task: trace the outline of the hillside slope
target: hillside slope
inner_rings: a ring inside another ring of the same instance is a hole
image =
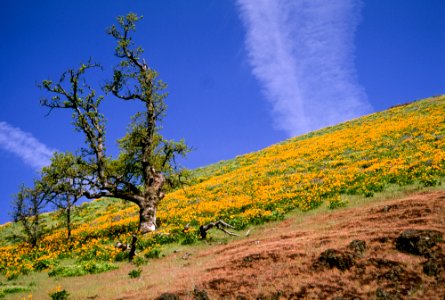
[[[19,279],[18,283],[25,286],[37,281],[39,287],[32,290],[33,299],[45,299],[51,287],[58,285],[70,292],[72,299],[171,299],[376,299],[421,299],[442,300],[445,296],[445,243],[437,239],[423,239],[423,243],[414,243],[418,247],[406,249],[411,252],[398,250],[397,241],[403,232],[410,229],[419,232],[430,233],[429,237],[435,237],[434,233],[445,236],[445,193],[443,186],[429,191],[409,193],[405,195],[397,193],[355,204],[351,207],[334,211],[319,209],[307,214],[294,214],[282,221],[253,228],[248,237],[225,239],[213,232],[213,241],[193,246],[174,245],[166,257],[150,261],[147,265],[141,267],[141,278],[132,279],[126,274],[136,267],[125,263],[117,270],[92,276],[54,279],[43,276]],[[22,299],[31,293],[13,294],[9,299]],[[422,249],[422,253],[412,253],[414,249]]]
[[[413,255],[396,249],[397,239],[403,231],[414,228],[418,230],[435,230],[445,236],[445,191],[437,192],[416,194],[400,199],[387,201],[331,213],[321,214],[306,218],[301,222],[289,219],[248,239],[217,247],[196,254],[196,258],[192,258],[177,281],[185,285],[177,290],[171,287],[167,291],[172,291],[179,296],[192,298],[193,287],[205,292],[213,299],[329,299],[337,297],[344,299],[396,299],[400,298],[421,299],[442,299],[445,295],[445,243],[438,243],[420,255]],[[329,249],[334,250],[326,261],[321,253],[328,253]],[[434,264],[439,269],[428,269],[428,263]],[[358,241],[363,241],[364,248],[357,247]],[[139,297],[145,293],[141,291],[132,295]],[[197,267],[200,261],[207,261],[201,267]]]
[[[437,97],[394,108],[289,140],[257,152],[241,156],[233,160],[202,170],[203,175],[202,182],[184,190],[173,193],[162,203],[159,216],[163,220],[169,219],[172,212],[179,217],[181,223],[199,224],[208,222],[216,218],[231,218],[233,223],[240,227],[253,222],[278,218],[285,212],[295,208],[305,211],[318,206],[324,201],[331,201],[334,205],[342,203],[342,195],[359,194],[369,196],[381,191],[391,184],[405,185],[418,181],[425,186],[437,184],[439,177],[445,175],[445,97]]]
[[[439,96],[394,108],[288,140],[260,151],[248,154],[196,171],[197,177],[194,184],[169,194],[160,204],[158,211],[158,231],[140,238],[138,246],[141,256],[149,256],[159,245],[173,242],[192,243],[197,240],[197,230],[200,225],[223,218],[238,229],[272,220],[282,219],[286,213],[294,209],[305,211],[316,208],[326,201],[331,208],[346,206],[349,195],[362,195],[368,197],[393,185],[419,184],[425,186],[435,186],[445,175],[445,96]],[[79,207],[75,218],[72,244],[66,241],[63,224],[59,216],[53,213],[44,217],[47,233],[38,248],[31,249],[17,239],[18,229],[13,223],[0,226],[0,272],[9,279],[34,270],[54,269],[63,258],[72,258],[79,262],[94,260],[107,262],[125,260],[125,255],[113,246],[116,241],[128,241],[137,226],[137,208],[116,199],[100,199]],[[184,224],[190,224],[190,230],[183,232]]]
[[[329,213],[321,213],[297,223],[295,219],[289,219],[263,231],[260,235],[226,245],[215,247],[197,254],[184,269],[182,287],[175,289],[171,287],[167,290],[185,298],[193,299],[193,288],[206,292],[210,299],[443,299],[445,295],[445,244],[443,240],[445,233],[445,191],[415,194],[402,198]],[[419,235],[405,243],[414,242],[416,249],[423,249],[423,253],[416,253],[400,246],[400,236],[409,230],[416,231]],[[424,248],[420,246],[423,237],[427,242],[427,237],[433,240],[435,236],[438,242]],[[132,295],[142,296],[143,291]],[[199,261],[207,261],[201,267]]]

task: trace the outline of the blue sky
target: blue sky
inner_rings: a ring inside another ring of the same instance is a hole
[[[114,1],[107,0],[47,1],[0,1],[0,91],[0,223],[8,220],[12,197],[21,183],[30,184],[54,151],[73,151],[82,145],[83,137],[74,132],[69,113],[57,111],[46,117],[47,110],[38,104],[42,93],[35,84],[44,79],[57,79],[64,70],[77,66],[91,57],[104,66],[104,72],[96,74],[93,81],[100,86],[110,76],[117,59],[113,56],[114,42],[104,31],[119,16],[132,11],[144,16],[133,39],[144,48],[146,61],[160,73],[160,77],[169,85],[168,109],[163,131],[168,138],[177,139],[183,138],[195,149],[183,163],[187,167],[194,168],[260,149],[290,137],[365,114],[386,109],[393,105],[444,93],[445,71],[445,2],[440,0],[394,0],[332,1],[266,0]],[[104,110],[107,120],[107,145],[109,154],[117,155],[116,139],[124,135],[130,116],[140,108],[134,104],[121,102],[110,97],[106,99]]]

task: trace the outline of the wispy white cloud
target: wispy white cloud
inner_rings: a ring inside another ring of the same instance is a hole
[[[240,15],[246,28],[246,46],[253,73],[257,78],[273,108],[275,125],[292,136],[338,123],[367,113],[372,110],[363,88],[359,85],[354,64],[354,35],[360,20],[362,5],[361,0],[338,0],[334,1],[316,0],[237,0]]]
[[[55,150],[48,147],[40,142],[29,133],[25,132],[18,128],[12,126],[5,122],[0,122],[0,149],[3,149],[14,154],[23,160],[23,162],[35,169],[39,170],[50,163],[50,158]]]

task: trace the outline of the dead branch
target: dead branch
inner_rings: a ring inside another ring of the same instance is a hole
[[[220,230],[229,235],[236,236],[240,237],[239,236],[239,235],[229,231],[226,229],[224,228],[228,228],[235,229],[234,227],[227,223],[221,220],[215,222],[213,222],[206,225],[201,225],[199,229],[201,238],[204,239],[206,239],[207,233],[207,231],[213,228],[214,227]]]
[[[129,251],[129,261],[131,262],[133,259],[135,255],[136,249],[137,236],[136,235],[132,235],[132,239],[131,244],[124,244],[120,242],[121,241],[116,242],[115,247],[122,250],[122,252]]]

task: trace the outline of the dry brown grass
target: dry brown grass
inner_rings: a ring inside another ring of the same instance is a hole
[[[411,228],[422,229],[435,229],[445,234],[445,192],[420,193],[401,199],[369,204],[365,206],[341,210],[330,213],[318,214],[307,218],[296,226],[291,218],[272,228],[268,228],[261,232],[261,236],[255,236],[223,246],[215,247],[199,253],[198,258],[212,257],[204,272],[199,270],[197,280],[199,288],[205,289],[210,297],[218,299],[224,298],[231,299],[241,298],[252,299],[259,298],[292,299],[322,299],[340,297],[347,299],[356,297],[364,299],[375,298],[378,287],[395,297],[415,299],[443,299],[445,295],[445,273],[438,278],[425,275],[422,271],[422,263],[427,260],[423,257],[401,253],[394,248],[394,239],[405,229]],[[320,253],[329,248],[345,251],[349,243],[357,239],[366,241],[367,249],[362,258],[356,259],[356,265],[347,271],[326,268],[314,271],[313,265]],[[178,285],[176,292],[186,298],[191,298],[192,286],[185,282]],[[377,266],[370,263],[374,258],[382,264]],[[438,251],[445,252],[443,242]],[[394,266],[389,262],[394,261]]]
[[[294,216],[284,221],[255,228],[249,237],[231,239],[227,244],[215,245],[175,246],[165,258],[153,260],[143,267],[141,278],[131,279],[127,273],[136,267],[127,263],[119,265],[121,269],[105,273],[74,278],[51,279],[43,273],[34,279],[38,288],[33,294],[33,299],[47,299],[49,290],[58,284],[67,289],[71,295],[71,299],[154,299],[164,292],[175,293],[182,299],[193,299],[194,287],[205,291],[211,299],[331,299],[338,297],[345,299],[376,299],[378,288],[394,297],[413,299],[445,299],[445,274],[435,277],[425,275],[422,271],[422,265],[426,258],[399,252],[394,248],[394,240],[405,228],[432,229],[445,233],[445,191],[419,192],[399,199],[375,201],[343,209]],[[355,265],[347,271],[313,266],[321,253],[330,248],[346,253],[348,244],[357,239],[366,241],[367,248],[363,256],[355,258]],[[436,250],[445,254],[445,246],[442,242]],[[23,295],[15,295],[16,299],[23,299]]]

